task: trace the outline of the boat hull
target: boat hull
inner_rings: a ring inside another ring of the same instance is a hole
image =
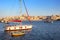
[[[19,34],[11,34],[12,37],[15,37],[22,36],[26,33],[23,33]]]
[[[13,31],[24,30],[28,30],[32,29],[32,25],[25,25],[21,26],[19,25],[17,26],[9,26],[5,28],[5,31]]]

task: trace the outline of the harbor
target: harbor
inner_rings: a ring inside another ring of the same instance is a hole
[[[25,15],[17,16],[11,16],[3,17],[1,18],[0,16],[0,22],[5,22],[6,23],[11,21],[9,20],[16,20],[14,19],[25,21],[27,21],[27,18],[23,17],[26,16],[26,13]],[[30,16],[30,20],[33,21],[41,21],[45,20],[48,16]],[[54,21],[58,20],[59,18],[60,20],[60,15],[54,15],[49,17],[52,17],[48,19],[52,19]]]
[[[60,6],[59,3],[60,5],[60,0],[0,0],[0,40],[60,40]]]

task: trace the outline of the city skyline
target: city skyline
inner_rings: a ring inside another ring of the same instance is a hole
[[[55,14],[59,15],[60,13],[60,0],[24,0],[28,11],[29,15],[35,16],[39,16],[44,15],[42,16],[51,15],[57,15]],[[0,14],[1,18],[3,16],[16,16],[20,15],[19,11],[20,13],[20,6],[23,6],[22,7],[22,13],[20,14],[26,13],[25,10],[23,3],[20,5],[20,4],[19,0],[0,0]]]

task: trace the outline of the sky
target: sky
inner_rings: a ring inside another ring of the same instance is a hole
[[[24,0],[25,1],[25,5],[26,5],[28,12],[28,13],[30,16],[48,16],[48,15],[60,15],[60,0]],[[26,13],[26,11],[24,7],[23,0],[21,2],[19,0],[0,0],[0,17],[4,17],[4,16],[19,16],[19,15],[24,14]],[[20,10],[22,10],[22,13],[20,13]],[[22,2],[22,3],[21,2]]]

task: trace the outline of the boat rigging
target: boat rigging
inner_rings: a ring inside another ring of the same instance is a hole
[[[19,31],[21,32],[19,33],[12,32],[11,35],[19,34],[17,35],[21,34],[22,35],[26,33],[24,31],[23,33],[20,31],[26,30],[31,30],[32,29],[32,25],[22,25],[22,20],[10,20],[10,22],[20,22],[20,25],[8,26],[5,27],[5,31],[7,32],[7,31],[11,32],[12,31]],[[23,1],[23,2],[27,15],[27,16],[23,16],[26,18],[27,17],[27,18],[31,24],[31,21],[30,21],[28,13],[24,0]],[[18,0],[21,2],[23,0]],[[21,14],[21,10],[22,10],[21,8],[20,12]]]

